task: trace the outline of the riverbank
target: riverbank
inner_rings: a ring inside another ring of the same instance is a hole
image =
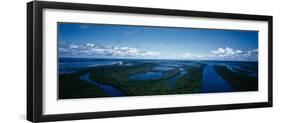
[[[228,68],[224,66],[214,65],[214,67],[218,74],[224,78],[226,80],[234,87],[235,91],[257,91],[258,89],[258,79],[255,77],[249,76],[245,74],[233,72],[233,71],[226,69]]]
[[[60,75],[59,78],[59,91],[58,98],[61,99],[70,99],[83,98],[102,97],[107,97],[111,96],[109,95],[96,85],[89,83],[80,79],[81,73],[74,73],[72,74],[68,74]]]

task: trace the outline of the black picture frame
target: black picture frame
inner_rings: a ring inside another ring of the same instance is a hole
[[[273,49],[272,51],[273,41],[273,17],[271,16],[242,14],[224,13],[210,12],[192,11],[178,10],[164,9],[148,8],[132,7],[118,6],[100,5],[86,4],[74,3],[52,2],[38,1],[35,1],[27,3],[27,120],[34,122],[59,121],[68,120],[91,119],[95,118],[118,117],[128,116],[147,115],[161,114],[178,113],[190,112],[209,111],[218,110],[241,109],[249,108],[268,107],[273,107],[272,80],[272,69]],[[43,99],[42,90],[43,86],[42,81],[42,76],[43,72],[42,61],[43,56],[42,51],[43,44],[42,41],[42,20],[43,14],[42,10],[46,8],[55,9],[78,10],[110,12],[131,13],[158,15],[181,16],[194,17],[215,18],[230,19],[249,20],[264,21],[268,22],[268,101],[264,102],[233,104],[215,105],[183,107],[164,108],[150,109],[128,110],[116,111],[96,112],[88,113],[72,113],[68,114],[46,115],[43,114]]]

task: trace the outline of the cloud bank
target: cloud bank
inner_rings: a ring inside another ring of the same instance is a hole
[[[93,43],[78,44],[72,43],[68,44],[68,43],[63,42],[59,44],[59,52],[61,56],[71,56],[90,57],[125,57],[123,58],[130,57],[141,57],[145,58],[156,57],[161,54],[158,52],[152,51],[148,51],[140,50],[136,48],[128,47],[109,46],[104,46]]]
[[[174,56],[174,58],[179,59],[197,60],[226,60],[243,61],[257,61],[258,59],[258,49],[254,49],[243,51],[238,49],[228,48],[230,47],[227,47],[223,48],[219,48],[215,50],[211,50],[209,54],[198,54],[187,52],[179,56]]]
[[[227,47],[223,48],[218,48],[217,50],[213,50],[212,49],[211,54],[212,52],[211,57],[224,60],[222,59],[238,60],[258,60],[258,49],[252,49],[247,51],[237,50],[239,49],[234,49]]]
[[[171,53],[170,55],[164,54],[166,55],[159,53],[161,52],[154,51],[150,51],[142,50],[137,48],[129,47],[109,46],[105,46],[93,43],[83,43],[85,44],[79,43],[81,44],[69,43],[61,42],[59,45],[59,55],[63,57],[95,57],[106,58],[104,57],[113,58],[139,58],[160,59],[175,59],[196,60],[241,60],[254,61],[258,60],[258,49],[245,50],[245,51],[228,47],[215,49],[206,54],[197,54],[189,52],[187,52],[180,54]]]

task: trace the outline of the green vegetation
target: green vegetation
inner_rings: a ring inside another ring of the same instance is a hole
[[[187,74],[177,79],[175,83],[174,87],[170,88],[168,84],[170,79],[177,76],[181,74],[181,69],[177,68],[165,72],[152,69],[156,66],[156,64],[150,63],[135,63],[131,66],[113,65],[90,67],[79,70],[75,73],[69,74],[64,74],[59,76],[59,98],[62,99],[85,98],[100,97],[106,97],[110,96],[105,91],[93,84],[87,82],[80,79],[80,77],[89,73],[90,73],[90,78],[98,83],[103,84],[110,85],[118,89],[124,93],[124,96],[135,96],[156,95],[179,94],[196,93],[200,92],[202,76],[205,65],[203,64],[199,64],[199,62],[197,66],[184,66],[184,68],[187,72]],[[162,72],[164,73],[162,77],[158,79],[136,80],[130,79],[130,76],[141,73],[145,73],[147,72]]]
[[[129,76],[139,73],[143,73],[151,71],[153,71],[152,68],[156,65],[147,63],[145,64],[140,64],[132,66],[120,66],[116,65],[99,67],[95,67],[91,68],[91,79],[97,81],[95,82],[111,85],[117,88],[123,92],[126,96],[133,96],[154,95],[160,95],[167,94],[168,92],[168,87],[167,83],[165,79],[163,79],[167,77],[163,77],[159,79],[141,80],[131,80],[130,81]],[[171,75],[169,74],[170,75],[165,75],[167,76]]]
[[[177,68],[178,69],[173,69],[167,72],[163,77],[163,78],[168,79],[169,79],[176,76],[180,74],[180,70]]]
[[[66,99],[83,98],[100,97],[104,97],[108,96],[104,91],[93,84],[80,80],[81,73],[73,73],[75,74],[70,74],[60,75],[59,78],[59,99]]]
[[[257,91],[258,89],[258,79],[255,77],[248,76],[242,73],[237,73],[227,69],[227,67],[225,66],[214,65],[214,68],[219,75],[221,76],[233,86],[236,90],[237,91]]]
[[[233,69],[236,71],[237,71],[241,73],[248,74],[252,73],[254,72],[242,69],[232,68]]]
[[[199,66],[191,66],[185,67],[186,70],[188,74],[182,77],[177,80],[175,86],[171,91],[172,94],[182,94],[195,93],[199,93],[202,83],[202,78],[205,65],[206,64],[199,64]]]

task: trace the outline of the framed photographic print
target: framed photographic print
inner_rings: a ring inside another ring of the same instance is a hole
[[[35,122],[84,119],[114,117],[144,115],[176,113],[219,110],[265,107],[272,107],[272,16],[223,13],[176,10],[151,8],[147,8],[71,3],[36,1],[27,4],[27,113],[27,120]]]

